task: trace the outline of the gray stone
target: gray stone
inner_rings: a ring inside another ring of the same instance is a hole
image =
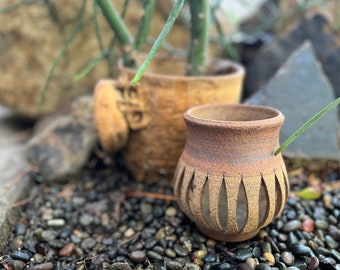
[[[62,179],[66,176],[76,173],[83,167],[87,160],[97,141],[97,134],[95,128],[92,114],[93,108],[93,101],[92,96],[81,96],[72,103],[72,108],[70,114],[61,116],[57,115],[54,119],[50,119],[50,123],[46,126],[40,128],[28,143],[26,153],[28,162],[39,169],[39,173],[47,180],[53,180]]]
[[[20,216],[20,207],[13,207],[17,201],[26,196],[30,184],[32,184],[28,173],[31,169],[28,165],[23,154],[26,141],[30,138],[30,130],[32,126],[27,119],[23,119],[15,115],[9,110],[3,107],[0,107],[0,172],[1,170],[0,179],[0,250],[3,248],[7,240],[8,235],[10,231],[17,222]]]
[[[334,92],[321,67],[315,56],[310,42],[306,41],[301,47],[296,50],[268,83],[266,87],[249,99],[246,103],[260,105],[270,106],[278,109],[285,115],[286,119],[281,132],[280,141],[283,142],[310,118],[335,99]],[[335,108],[312,126],[289,146],[284,153],[288,156],[298,158],[306,158],[329,159],[339,160],[338,134],[339,124],[338,114]]]
[[[340,48],[336,36],[334,36],[330,23],[320,14],[316,14],[311,17],[302,17],[300,21],[286,34],[281,35],[262,47],[256,54],[255,59],[251,59],[251,61],[247,67],[247,75],[245,81],[245,96],[249,96],[265,86],[272,77],[285,62],[288,57],[308,39],[313,46],[315,53],[323,68],[323,69],[334,89],[337,97],[340,97],[340,76],[338,76],[338,71],[340,67]]]

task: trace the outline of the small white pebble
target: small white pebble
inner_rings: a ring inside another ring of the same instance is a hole
[[[61,227],[65,225],[65,220],[63,219],[51,219],[47,221],[47,225],[51,227]]]

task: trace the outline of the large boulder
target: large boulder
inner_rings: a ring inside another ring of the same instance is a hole
[[[325,106],[334,100],[335,96],[332,87],[314,53],[312,46],[310,42],[305,42],[291,55],[285,63],[263,89],[249,99],[247,103],[274,107],[280,110],[285,115],[286,120],[282,128],[280,139],[282,143],[308,120]],[[339,160],[340,156],[338,140],[339,121],[337,111],[335,108],[312,126],[289,146],[284,153],[288,156],[295,158],[322,159]]]

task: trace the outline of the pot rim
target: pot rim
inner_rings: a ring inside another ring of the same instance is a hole
[[[154,71],[150,71],[146,70],[141,79],[146,78],[158,78],[170,80],[177,79],[184,79],[188,81],[200,80],[205,79],[218,78],[225,79],[225,77],[231,78],[233,77],[237,77],[241,76],[245,74],[245,70],[244,66],[237,62],[231,60],[220,58],[212,57],[208,59],[207,65],[213,67],[214,61],[218,61],[221,67],[215,71],[223,71],[231,66],[234,69],[233,72],[224,73],[220,74],[213,74],[215,75],[210,74],[202,76],[193,76],[174,74],[169,74],[159,73]],[[171,56],[173,61],[186,61],[186,58],[178,55],[172,55],[161,53],[156,55],[154,60],[159,60],[157,61],[165,60],[169,59],[169,56]],[[135,74],[137,70],[129,67],[124,67],[122,59],[118,63],[119,69],[123,70],[130,74]],[[138,59],[142,59],[147,55],[142,53],[140,58]]]
[[[210,104],[204,104],[189,108],[184,115],[184,120],[194,124],[205,126],[217,127],[226,126],[234,128],[246,129],[250,127],[262,127],[269,128],[267,127],[277,126],[283,123],[285,118],[281,111],[277,109],[268,106],[264,106],[244,104],[217,103],[216,103]],[[197,116],[193,114],[196,111],[204,109],[209,110],[215,111],[219,107],[223,107],[236,110],[237,108],[249,110],[249,112],[255,110],[275,114],[273,117],[266,118],[253,120],[221,120],[205,118]]]

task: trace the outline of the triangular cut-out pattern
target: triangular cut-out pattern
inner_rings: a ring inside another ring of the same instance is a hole
[[[242,180],[239,186],[237,201],[237,206],[236,219],[237,227],[241,232],[246,225],[246,224],[248,217],[248,210],[247,197],[243,181]]]
[[[181,197],[181,193],[182,189],[185,170],[185,166],[179,166],[176,168],[175,175],[179,175],[177,176],[179,177],[175,178],[174,190],[175,196],[180,197]]]
[[[279,181],[277,177],[277,175],[275,175],[275,195],[276,201],[275,212],[274,216],[277,217],[279,215],[281,207],[282,207],[282,198],[283,200],[282,192]]]
[[[268,192],[267,187],[264,181],[263,177],[261,177],[261,183],[259,195],[259,226],[261,226],[265,221],[268,215],[269,211],[269,203],[270,201]]]
[[[209,184],[208,177],[206,177],[206,180],[204,184],[201,199],[201,209],[205,222],[209,224],[210,222],[210,199],[209,188]]]
[[[228,206],[227,193],[225,184],[225,180],[223,177],[221,188],[219,193],[219,197],[218,202],[219,202],[218,209],[218,215],[220,223],[220,225],[223,229],[224,230],[226,229],[228,222],[228,214],[229,216],[228,210]]]
[[[223,175],[216,175],[208,174],[185,164],[181,161],[182,163],[176,171],[175,180],[175,191],[179,204],[182,209],[192,220],[196,222],[199,228],[204,228],[205,232],[213,231],[214,235],[221,234],[221,237],[229,234],[234,237],[244,234],[248,234],[261,228],[267,225],[280,214],[287,199],[289,184],[285,171],[277,170],[273,170],[272,174],[263,175],[248,177],[230,177]]]

